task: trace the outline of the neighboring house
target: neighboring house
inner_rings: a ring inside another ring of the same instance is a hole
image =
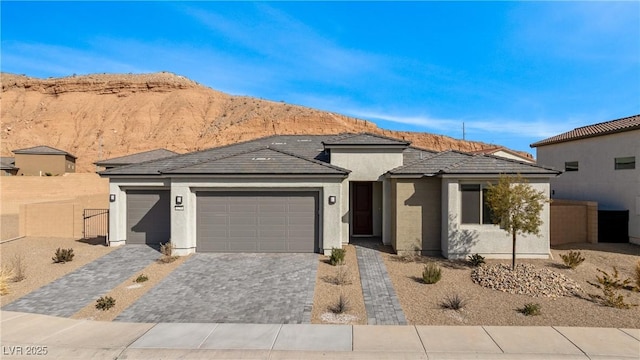
[[[76,157],[68,152],[47,146],[37,146],[29,148],[14,150],[15,158],[15,166],[19,168],[17,175],[34,175],[38,176],[51,175],[61,175],[65,173],[74,173]]]
[[[511,257],[511,239],[502,229],[490,223],[482,198],[487,182],[496,182],[500,174],[521,174],[537,189],[549,194],[549,179],[560,172],[538,166],[488,155],[474,155],[453,151],[437,153],[413,147],[406,141],[366,133],[331,135],[277,135],[245,142],[107,170],[99,173],[110,180],[110,218],[109,239],[111,246],[129,243],[150,244],[171,241],[180,255],[196,252],[317,252],[326,254],[358,237],[373,237],[394,248],[397,253],[441,254],[452,259],[476,253],[496,258]],[[518,246],[518,257],[547,258],[549,253],[549,206],[545,205],[542,214],[543,224],[540,236],[523,237]]]
[[[94,164],[105,168],[105,170],[111,169],[116,167],[134,164],[142,162],[161,159],[176,155],[178,153],[165,149],[162,148],[119,157],[103,160],[94,163]]]
[[[530,163],[536,163],[534,159],[523,155],[516,152],[503,147],[494,147],[470,152],[472,154],[481,154],[492,155],[504,158],[516,160],[525,162]]]
[[[640,158],[640,114],[628,117],[578,128],[530,145],[537,149],[537,160],[539,164],[565,170],[564,175],[551,180],[552,197],[560,199],[597,201],[600,210],[628,210],[628,233],[630,242],[640,244],[640,167],[637,163]]]
[[[18,169],[15,165],[15,162],[14,157],[0,157],[0,176],[13,176],[17,175]]]

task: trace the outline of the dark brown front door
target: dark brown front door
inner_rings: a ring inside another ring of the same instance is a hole
[[[373,235],[372,226],[373,226],[372,221],[372,182],[352,182],[353,200],[352,206],[353,214],[353,235]]]

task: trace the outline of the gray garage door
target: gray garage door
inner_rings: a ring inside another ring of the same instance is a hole
[[[197,252],[317,252],[318,247],[317,224],[317,192],[202,192],[197,194]]]
[[[143,190],[127,191],[127,243],[132,244],[144,244],[155,245],[169,241],[170,237],[170,192],[167,190],[157,190],[151,191]]]

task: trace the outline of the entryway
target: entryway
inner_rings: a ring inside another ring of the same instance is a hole
[[[350,235],[354,237],[364,237],[381,236],[382,230],[382,183],[369,181],[355,181],[350,183],[350,208],[351,212],[350,223]]]

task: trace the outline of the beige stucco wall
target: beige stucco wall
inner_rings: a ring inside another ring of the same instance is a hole
[[[340,223],[341,210],[341,202],[348,202],[348,198],[344,199],[340,194],[344,179],[332,178],[277,178],[269,179],[257,178],[180,178],[151,180],[119,179],[112,179],[110,186],[110,192],[116,195],[116,200],[110,204],[111,213],[110,228],[110,245],[121,245],[126,243],[126,191],[130,189],[171,189],[171,240],[176,248],[176,254],[183,255],[195,252],[196,246],[196,197],[198,191],[235,190],[241,191],[270,190],[319,191],[319,245],[322,252],[328,255],[333,247],[341,247],[341,227],[335,225]],[[179,210],[175,208],[175,196],[183,196],[183,208]],[[328,204],[328,196],[336,196],[336,204]]]
[[[441,219],[442,228],[441,243],[443,255],[448,258],[463,258],[470,254],[478,253],[488,258],[511,258],[512,244],[511,236],[497,226],[490,224],[483,225],[461,224],[460,220],[461,208],[460,183],[479,183],[484,184],[490,181],[496,181],[495,178],[482,177],[472,178],[474,177],[460,179],[444,177],[442,181],[442,212],[448,216]],[[542,223],[540,236],[528,235],[518,235],[516,250],[518,258],[548,258],[550,250],[549,232],[550,214],[549,204],[546,203],[541,214]],[[548,198],[549,194],[549,188],[548,179],[528,179],[530,185],[535,189],[543,192]]]
[[[496,156],[505,158],[524,162],[531,163],[535,163],[535,160],[523,157],[518,156],[503,150],[499,150],[492,154]]]
[[[108,205],[108,195],[106,194],[88,195],[82,196],[67,200],[60,200],[48,202],[32,203],[24,204],[20,205],[19,220],[19,236],[35,236],[69,238],[82,238],[84,227],[83,213],[84,209],[105,209]]]
[[[421,178],[419,179],[391,179],[391,185],[393,202],[392,209],[392,246],[399,255],[412,254],[441,255],[441,182],[440,178]]]
[[[57,155],[53,154],[49,155],[27,154],[15,154],[15,166],[19,168],[17,175],[38,176],[43,176],[47,173],[54,175],[61,175],[67,173],[71,173],[75,172],[75,162],[71,157],[63,155]]]
[[[403,165],[403,149],[377,148],[330,148],[331,164],[351,170],[346,182],[355,181],[368,181],[377,182],[381,184],[374,184],[374,236],[381,236],[383,244],[390,244],[391,240],[390,192],[389,179],[385,178],[385,173],[390,170]],[[351,233],[350,225],[351,221],[350,205],[349,200],[341,203],[341,230],[343,243],[348,243]],[[348,200],[350,197],[350,187],[347,183],[341,190],[341,197]],[[376,189],[380,189],[381,199],[376,194]]]
[[[596,243],[598,240],[598,223],[597,202],[578,201],[554,199],[551,204],[550,209],[550,241],[551,245],[559,245],[569,243],[585,243],[583,242]]]
[[[79,197],[93,195],[101,195],[106,196],[109,192],[109,183],[108,179],[99,177],[99,175],[91,173],[68,173],[62,176],[48,177],[16,176],[14,177],[3,177],[0,181],[0,214],[19,214],[20,205],[29,203],[46,202],[61,200],[65,201]]]
[[[596,201],[600,209],[619,210],[629,210],[629,230],[630,242],[640,244],[640,130],[626,132],[543,146],[537,148],[537,156],[538,164],[564,170],[564,163],[570,161],[579,161],[579,171],[573,172],[566,172],[559,176],[551,179],[552,198],[557,198],[575,200]],[[614,170],[614,163],[615,157],[636,156],[636,168],[632,170]]]

